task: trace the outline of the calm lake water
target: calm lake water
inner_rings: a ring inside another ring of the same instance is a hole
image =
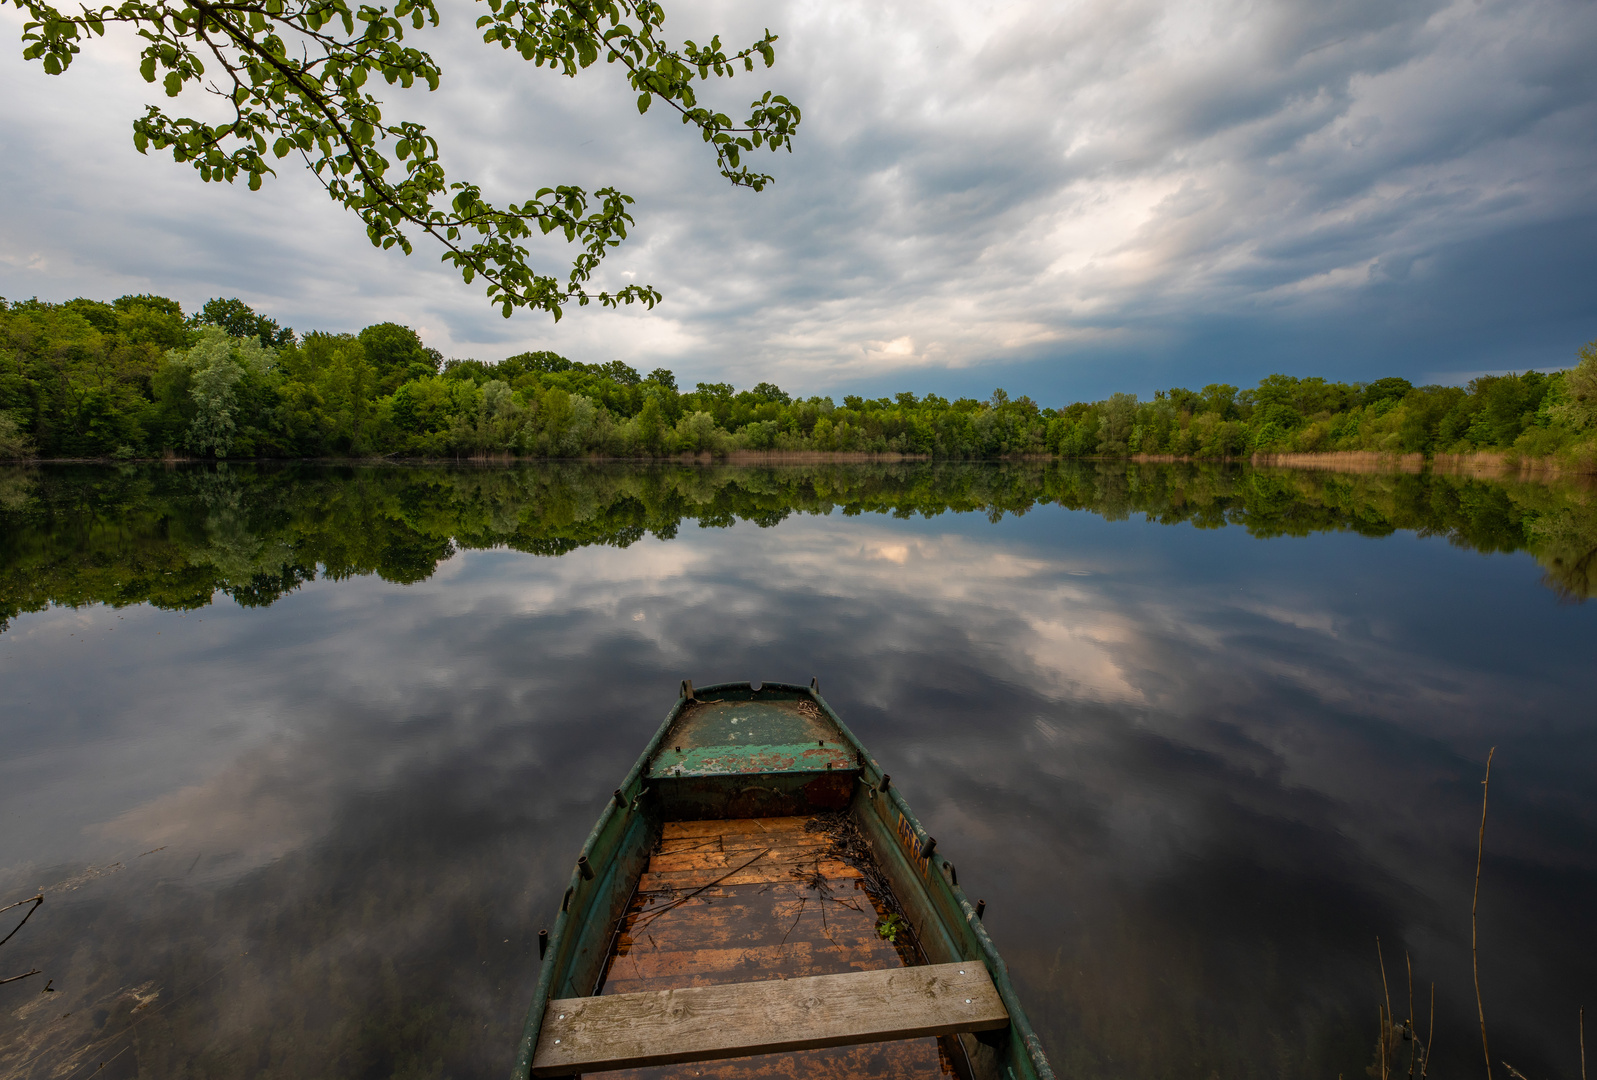
[[[1361,1077],[1372,1059],[1380,1004],[1409,1015],[1408,955],[1422,1036],[1435,983],[1434,1076],[1478,1075],[1482,1065],[1468,942],[1483,768],[1495,745],[1479,902],[1480,982],[1492,1055],[1534,1078],[1578,1075],[1577,1008],[1597,1011],[1597,609],[1597,496],[1587,487],[1180,467],[984,465],[789,468],[41,468],[0,473],[0,903],[45,892],[45,904],[0,951],[0,978],[42,969],[0,989],[0,1074],[25,1077],[505,1077],[536,975],[536,932],[549,923],[581,839],[673,700],[679,680],[820,680],[822,692],[892,774],[985,914],[1059,1074],[1066,1077]]]

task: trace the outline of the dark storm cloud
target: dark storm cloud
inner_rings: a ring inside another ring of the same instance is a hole
[[[424,245],[410,261],[374,251],[304,176],[287,173],[262,195],[216,189],[127,147],[127,124],[146,95],[117,44],[53,82],[9,53],[0,76],[10,101],[0,178],[10,208],[0,224],[0,293],[60,296],[150,288],[190,302],[234,291],[293,325],[351,328],[389,317],[415,325],[447,352],[493,359],[526,346],[677,368],[685,379],[727,377],[743,385],[768,377],[803,390],[916,384],[983,393],[995,382],[1059,395],[1253,377],[1280,368],[1358,377],[1562,363],[1594,329],[1589,290],[1566,286],[1597,277],[1587,233],[1597,185],[1597,74],[1586,59],[1597,38],[1597,9],[1573,1],[1272,4],[1083,1],[1069,5],[772,5],[758,11],[710,2],[673,8],[670,27],[683,36],[749,39],[767,25],[783,35],[779,64],[714,92],[729,107],[770,85],[806,108],[798,153],[756,159],[780,178],[764,195],[726,189],[714,176],[706,150],[660,110],[641,118],[612,71],[563,81],[479,46],[462,17],[433,37],[447,77],[438,95],[400,95],[444,140],[446,160],[504,199],[552,182],[611,183],[637,196],[638,229],[606,265],[606,284],[647,280],[668,296],[653,314],[576,312],[556,329],[534,316],[502,322],[473,289],[452,281]],[[1530,273],[1504,273],[1504,260],[1529,263]]]

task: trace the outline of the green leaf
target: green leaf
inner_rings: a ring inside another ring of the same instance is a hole
[[[176,98],[191,81],[204,85],[205,55],[222,63],[233,120],[219,125],[167,116],[154,107],[134,125],[134,146],[144,154],[152,143],[195,168],[205,182],[234,181],[242,169],[252,192],[265,183],[267,150],[279,160],[298,148],[333,199],[359,214],[374,245],[412,250],[398,226],[407,220],[453,246],[465,231],[479,233],[477,244],[444,255],[468,285],[481,275],[491,302],[508,316],[518,306],[548,311],[557,321],[568,304],[656,301],[659,294],[630,287],[616,294],[585,295],[580,286],[599,271],[604,255],[626,237],[631,199],[609,188],[595,194],[603,209],[589,207],[589,195],[570,185],[543,189],[525,203],[502,208],[485,201],[478,185],[452,180],[439,160],[438,142],[414,122],[384,122],[381,102],[363,92],[371,74],[380,74],[389,85],[439,87],[439,67],[428,53],[401,45],[407,16],[416,28],[440,23],[435,0],[397,0],[387,8],[361,0],[267,0],[218,8],[137,0],[65,17],[43,0],[11,0],[42,20],[23,27],[23,53],[54,75],[64,70],[89,34],[101,35],[106,18],[130,22],[145,42],[137,66],[146,83],[161,78],[167,96]],[[623,61],[642,116],[657,96],[717,145],[717,167],[736,184],[758,188],[768,178],[734,170],[739,149],[790,144],[799,113],[787,105],[754,115],[741,137],[726,116],[698,106],[691,82],[734,73],[719,37],[673,50],[657,38],[665,13],[655,0],[488,0],[489,14],[475,21],[486,43],[514,50],[535,65],[573,75],[605,53],[608,61]],[[567,284],[532,272],[522,238],[558,235],[579,246]],[[738,60],[759,52],[770,62],[770,35],[736,54]],[[284,42],[291,30],[311,35],[302,44]],[[331,27],[339,22],[354,40],[342,40]],[[621,20],[639,17],[636,31]]]

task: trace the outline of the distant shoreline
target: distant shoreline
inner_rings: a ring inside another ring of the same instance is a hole
[[[0,459],[0,465],[89,464],[152,464],[185,465],[212,463],[247,464],[406,465],[468,464],[479,465],[549,463],[721,465],[740,466],[785,465],[1094,461],[1126,461],[1139,464],[1232,464],[1365,474],[1434,472],[1491,479],[1597,475],[1597,469],[1572,468],[1551,457],[1534,458],[1503,451],[1482,451],[1466,454],[1386,454],[1372,451],[1284,452],[1228,457],[1197,457],[1190,455],[1153,454],[1061,456],[1057,455],[1006,455],[978,458],[934,458],[930,455],[892,452],[744,449],[721,455],[688,452],[660,457],[632,457],[593,455],[566,458],[486,454],[440,457],[403,456],[214,458],[175,456],[119,458],[115,457],[31,458]]]
[[[1597,468],[1587,469],[1572,468],[1551,457],[1526,457],[1510,451],[1481,451],[1465,454],[1387,454],[1371,451],[1256,453],[1248,457],[1227,460],[1243,461],[1256,467],[1283,467],[1355,473],[1419,473],[1427,471],[1487,478],[1533,475],[1548,476],[1558,475],[1577,476],[1597,475]],[[1129,455],[1127,460],[1150,463],[1209,460],[1174,455]]]

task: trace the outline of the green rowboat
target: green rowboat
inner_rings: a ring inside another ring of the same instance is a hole
[[[982,923],[983,902],[972,903],[959,888],[956,873],[887,775],[826,703],[813,680],[809,687],[779,683],[682,684],[681,696],[606,807],[583,846],[552,928],[540,934],[541,970],[515,1065],[514,1080],[631,1070],[629,1077],[895,1076],[945,1075],[974,1080],[1051,1080],[1052,1071]]]

